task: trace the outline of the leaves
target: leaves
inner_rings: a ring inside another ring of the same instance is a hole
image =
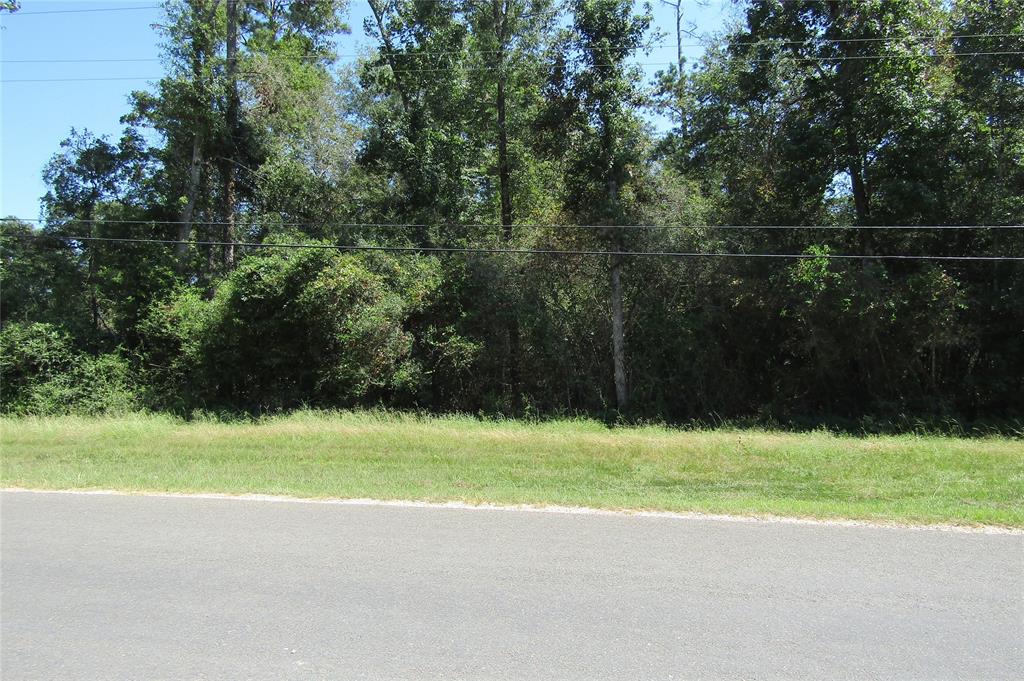
[[[1024,85],[1020,55],[976,53],[1020,51],[1024,20],[1020,3],[1006,0],[743,1],[735,22],[694,66],[676,65],[648,85],[636,64],[654,34],[649,9],[620,0],[373,1],[365,29],[376,48],[340,69],[333,54],[348,3],[333,0],[247,0],[240,12],[239,125],[228,135],[225,2],[217,0],[171,0],[165,4],[165,76],[152,91],[134,93],[117,140],[73,131],[47,168],[43,228],[5,220],[0,291],[3,330],[23,350],[5,369],[29,377],[40,342],[90,361],[85,374],[61,363],[37,404],[72,394],[75,381],[110,382],[160,408],[282,409],[308,402],[331,406],[384,404],[442,410],[543,414],[577,412],[613,417],[613,364],[627,373],[633,416],[664,420],[753,415],[763,419],[949,413],[972,418],[1012,415],[1024,408],[1024,272],[1015,264],[876,260],[880,254],[1019,255],[1024,247],[1021,230],[936,230],[930,226],[1024,224]],[[281,250],[239,245],[233,270],[217,247],[193,242],[225,239],[225,215],[237,216],[237,239],[265,246],[316,241],[320,245],[669,251],[695,254],[685,258],[624,258],[472,253],[435,258],[403,254]],[[180,240],[173,251],[159,244],[34,239],[41,236]],[[814,255],[799,261],[710,257],[708,253]],[[651,130],[651,110],[672,118],[673,130],[664,136]],[[123,383],[125,365],[140,379]],[[922,229],[860,229],[890,225]]]

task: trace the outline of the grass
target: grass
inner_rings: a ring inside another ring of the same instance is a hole
[[[482,421],[467,417],[430,418],[391,414],[306,412],[249,423],[187,422],[165,416],[0,418],[1,482],[6,487],[283,494],[304,497],[348,497],[571,505],[619,509],[649,509],[738,514],[765,514],[923,523],[983,524],[1024,527],[1024,441],[997,437],[966,439],[910,435],[851,437],[821,431],[801,434],[755,430],[676,430],[654,427],[610,429],[590,420],[535,423]]]

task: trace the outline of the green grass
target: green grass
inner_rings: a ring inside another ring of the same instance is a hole
[[[610,429],[592,421],[567,421],[546,423],[488,422],[465,417],[427,418],[390,414],[305,412],[251,423],[187,422],[163,416],[18,418],[0,418],[3,486],[28,488],[285,494],[303,497],[368,497],[388,499],[575,505],[606,508],[827,517],[922,523],[986,524],[1024,527],[1024,441],[995,437],[971,439],[906,435],[861,437],[839,436],[825,432],[792,433],[751,430],[676,430],[654,427]]]

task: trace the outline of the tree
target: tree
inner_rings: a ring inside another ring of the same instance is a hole
[[[980,141],[971,157],[984,166],[977,168],[977,175],[985,178],[985,188],[973,196],[986,199],[990,207],[975,219],[1004,224],[1020,223],[1024,217],[1024,197],[1018,189],[1024,182],[1024,69],[1019,54],[998,54],[1024,37],[1024,6],[1011,0],[961,0],[955,3],[949,31],[954,37],[951,48],[959,56],[953,61],[956,86],[956,98],[963,106],[962,116],[969,120],[960,123],[960,134],[965,126],[973,128],[971,137]]]
[[[636,67],[629,67],[628,59],[643,46],[643,39],[651,23],[650,6],[645,6],[646,15],[635,15],[628,0],[576,0],[573,5],[573,27],[566,42],[576,53],[577,69],[572,78],[571,94],[578,107],[572,123],[574,142],[568,166],[566,206],[586,224],[627,225],[634,213],[632,180],[635,166],[641,162],[639,139],[642,135],[637,108],[643,102]],[[613,254],[609,271],[612,355],[616,406],[624,412],[628,402],[622,273],[624,258]],[[612,228],[603,243],[616,253],[625,250],[627,245],[625,230]]]
[[[42,201],[46,220],[45,233],[63,237],[116,238],[150,237],[167,238],[167,230],[146,223],[151,206],[157,205],[157,170],[142,138],[129,129],[115,145],[106,139],[74,131],[61,145],[62,151],[54,156],[43,172],[49,189]],[[103,344],[114,344],[133,328],[149,297],[166,287],[169,274],[160,252],[141,244],[125,244],[123,248],[114,248],[101,241],[73,241],[71,250],[84,277],[83,290],[88,300],[90,337],[84,341],[94,350]]]
[[[935,44],[922,36],[934,35],[940,27],[940,3],[936,0],[856,0],[840,3],[819,0],[797,3],[777,3],[767,0],[754,0],[747,10],[748,29],[736,35],[730,49],[751,61],[751,74],[746,83],[752,96],[766,85],[779,62],[789,62],[798,67],[796,79],[800,87],[800,108],[808,113],[804,126],[808,134],[828,134],[835,171],[847,173],[857,224],[866,225],[874,221],[872,172],[874,160],[895,135],[911,131],[930,110],[926,76]]]
[[[368,98],[363,113],[370,119],[360,159],[364,169],[386,182],[390,190],[375,201],[374,213],[383,219],[418,224],[408,236],[419,245],[431,245],[447,237],[462,238],[468,236],[444,226],[481,222],[474,189],[474,165],[480,154],[481,141],[468,134],[473,107],[465,73],[468,32],[453,0],[422,3],[404,0],[373,0],[370,4],[374,19],[366,21],[365,30],[379,41],[378,56],[361,67],[361,83]]]
[[[1012,222],[988,210],[1012,180],[996,170],[986,129],[965,98],[963,71],[972,58],[1002,59],[991,55],[950,56],[958,41],[992,41],[985,35],[1014,32],[1011,26],[983,24],[1005,16],[982,8],[974,25],[955,26],[955,16],[936,3],[818,2],[794,3],[750,2],[745,25],[730,35],[721,50],[710,50],[687,84],[685,116],[668,158],[690,177],[700,180],[719,223],[780,225],[979,224]],[[762,302],[746,314],[761,331],[761,341],[781,357],[763,357],[745,350],[749,374],[772,386],[777,408],[854,413],[860,404],[880,409],[962,409],[971,401],[947,392],[951,376],[961,377],[982,346],[1003,347],[1010,329],[978,318],[991,310],[976,303],[988,297],[999,269],[895,264],[866,259],[854,265],[826,261],[791,267],[784,277],[776,263],[722,264],[711,291],[730,282],[730,271],[738,271],[734,307],[754,299]],[[781,230],[726,235],[707,243],[732,250],[825,253],[1013,253],[1013,233],[959,230]],[[843,399],[828,391],[839,379],[847,386]],[[989,62],[983,68],[987,75],[997,63],[1012,71],[1012,62]],[[1015,277],[1002,275],[1000,287],[1015,286]],[[1019,326],[1015,313],[1000,313],[1002,319]],[[743,341],[732,336],[727,344],[740,347]],[[999,99],[985,94],[983,107]]]
[[[78,255],[70,244],[31,238],[39,233],[31,225],[14,219],[2,220],[3,234],[0,241],[0,326],[10,322],[41,323],[64,326],[74,337],[82,338],[90,334],[89,310],[82,292],[85,288],[85,278],[79,266]]]
[[[133,111],[125,120],[132,125],[153,127],[164,143],[157,151],[168,183],[167,205],[179,223],[178,240],[189,241],[196,217],[208,227],[204,235],[211,240],[228,242],[217,259],[212,249],[208,252],[207,275],[220,268],[230,268],[236,257],[233,242],[242,228],[240,206],[273,207],[273,199],[262,192],[261,168],[267,163],[282,162],[278,155],[296,144],[283,141],[313,134],[302,125],[322,112],[321,101],[334,84],[328,71],[334,60],[332,37],[348,29],[339,16],[347,6],[346,0],[319,0],[287,3],[275,0],[166,0],[167,23],[162,28],[166,37],[168,74],[160,83],[156,93],[135,92]],[[188,248],[181,244],[177,252],[184,268]]]
[[[529,130],[539,112],[545,52],[551,37],[554,16],[550,0],[487,0],[465,5],[466,21],[470,32],[468,53],[470,89],[476,94],[478,122],[473,132],[486,140],[495,157],[494,167],[485,171],[496,180],[498,200],[498,216],[502,229],[502,238],[507,243],[512,242],[514,218],[517,208],[525,213],[531,207],[517,204],[517,196],[528,181],[525,165],[531,161],[524,152],[529,143]]]
[[[132,111],[121,120],[134,127],[151,127],[163,143],[152,152],[159,159],[165,192],[162,199],[169,218],[177,221],[176,239],[181,242],[175,248],[181,274],[192,275],[195,271],[190,268],[188,242],[193,237],[193,223],[197,218],[205,224],[203,237],[220,241],[221,235],[208,228],[210,223],[220,221],[220,213],[215,209],[219,196],[213,174],[225,128],[223,120],[216,111],[221,89],[219,75],[223,62],[220,54],[224,41],[224,28],[218,17],[223,7],[221,0],[170,0],[165,3],[166,21],[159,29],[164,33],[167,75],[160,80],[155,93],[137,91],[132,94]],[[208,260],[210,271],[214,260],[212,248]]]

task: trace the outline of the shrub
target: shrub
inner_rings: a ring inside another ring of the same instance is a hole
[[[57,326],[41,323],[24,324],[7,323],[0,332],[0,407],[4,412],[41,415],[60,414],[101,414],[122,413],[137,410],[140,406],[128,361],[116,352],[94,356],[75,351],[68,334]]]
[[[155,400],[169,405],[178,394],[184,396],[177,406],[273,410],[302,405],[345,406],[415,390],[422,372],[412,357],[413,336],[405,327],[409,316],[428,302],[440,281],[430,261],[339,254],[330,250],[251,256],[217,286],[212,299],[206,300],[194,286],[181,289],[169,300],[153,308],[142,329],[145,364],[158,393]]]

